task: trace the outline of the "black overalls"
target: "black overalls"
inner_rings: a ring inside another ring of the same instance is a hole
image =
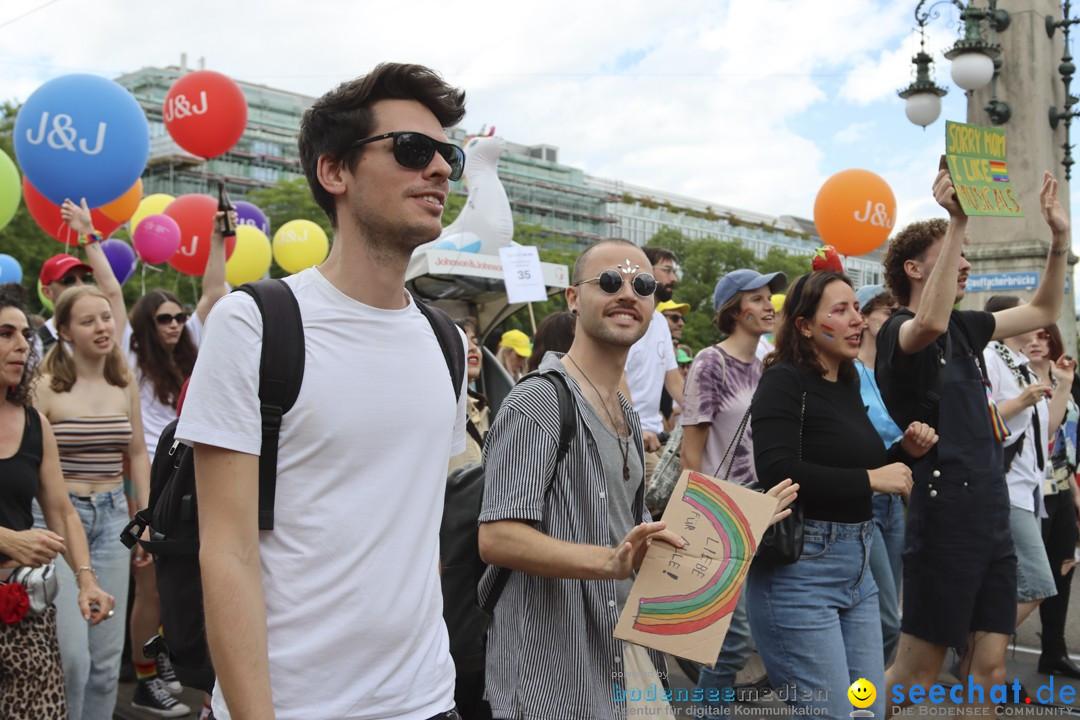
[[[914,484],[909,502],[903,556],[903,610],[902,631],[938,645],[964,647],[969,632],[982,631],[1011,634],[1016,626],[1016,560],[1009,522],[1009,500],[1003,465],[1003,447],[994,435],[984,376],[980,368],[982,348],[974,349],[960,325],[963,321],[953,312],[949,331],[952,350],[941,391],[936,429],[940,439],[935,449],[912,467]]]

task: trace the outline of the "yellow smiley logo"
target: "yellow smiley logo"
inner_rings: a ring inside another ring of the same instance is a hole
[[[876,690],[875,686],[864,678],[860,678],[849,687],[848,693],[848,697],[853,706],[857,708],[864,709],[873,704],[876,698]]]

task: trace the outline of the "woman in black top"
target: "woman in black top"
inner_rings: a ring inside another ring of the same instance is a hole
[[[111,616],[114,600],[98,587],[81,521],[68,498],[60,468],[58,449],[48,421],[28,404],[31,379],[31,333],[25,312],[22,287],[12,283],[0,286],[0,478],[0,583],[5,581],[15,567],[38,567],[52,562],[58,554],[63,554],[80,582],[79,604],[84,618],[93,625]],[[13,584],[0,586],[0,718],[67,719],[63,677],[56,635],[56,610],[52,606],[40,615],[29,614],[25,594]],[[31,501],[37,497],[50,530],[32,529]]]
[[[864,677],[878,689],[879,697],[863,705],[882,718],[885,710],[884,664],[877,592],[868,564],[873,531],[871,498],[874,491],[907,494],[911,486],[911,470],[900,460],[924,455],[936,440],[936,433],[923,423],[912,423],[900,443],[886,451],[861,399],[855,364],[865,323],[848,278],[837,272],[817,272],[799,278],[788,295],[774,353],[765,359],[765,370],[751,405],[756,469],[760,483],[767,488],[789,477],[799,483],[804,513],[804,545],[801,559],[788,566],[756,561],[750,569],[748,607],[754,637],[774,688],[793,704],[833,717],[847,717],[853,706],[846,693],[853,682]]]

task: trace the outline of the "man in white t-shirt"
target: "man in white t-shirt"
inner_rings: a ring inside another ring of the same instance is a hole
[[[652,320],[645,335],[630,348],[626,362],[626,382],[632,405],[640,416],[646,457],[645,477],[650,477],[659,457],[662,444],[660,437],[663,432],[663,418],[660,408],[662,390],[666,389],[676,403],[682,405],[684,380],[678,368],[669,327],[663,315],[654,309]],[[644,247],[643,250],[652,265],[656,282],[655,301],[662,303],[671,300],[679,275],[679,270],[674,252],[662,248]]]
[[[212,707],[217,720],[259,718],[283,720],[454,719],[454,669],[443,619],[438,560],[438,537],[448,460],[465,448],[465,391],[454,398],[446,362],[432,328],[404,287],[405,268],[413,248],[437,238],[450,180],[460,177],[464,153],[447,143],[444,128],[457,124],[464,114],[464,94],[421,65],[384,64],[322,96],[304,115],[299,137],[300,157],[313,194],[334,225],[334,243],[326,262],[286,279],[298,300],[305,332],[305,370],[299,398],[281,422],[273,531],[259,532],[257,523],[258,463],[261,441],[258,384],[262,323],[253,300],[240,293],[219,300],[208,320],[176,437],[194,444],[200,519],[201,561],[208,640],[218,678]]]

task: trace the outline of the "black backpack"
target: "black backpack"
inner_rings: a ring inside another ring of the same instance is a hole
[[[478,601],[477,588],[487,567],[480,557],[478,547],[478,529],[484,489],[484,472],[482,463],[474,463],[454,470],[448,475],[440,536],[441,580],[443,595],[443,613],[449,636],[450,651],[459,675],[469,672],[482,672],[484,668],[486,630],[496,603],[511,573],[509,569],[501,568],[483,605]],[[560,423],[557,463],[565,457],[576,431],[575,402],[563,376],[557,373],[542,374],[535,372],[524,377],[545,377],[555,388],[558,398]]]
[[[215,679],[206,639],[199,560],[199,535],[193,449],[173,439],[178,421],[171,422],[161,434],[151,471],[151,489],[148,507],[137,512],[120,537],[129,548],[137,542],[154,555],[164,637],[156,636],[145,644],[143,653],[150,658],[166,652],[181,684],[210,693]],[[259,389],[263,434],[259,465],[258,517],[260,530],[272,530],[276,481],[278,441],[282,417],[292,407],[300,391],[304,370],[304,335],[300,311],[291,289],[279,280],[261,280],[235,289],[253,296],[264,320]],[[417,306],[432,325],[450,371],[456,398],[460,392],[465,372],[465,357],[458,329],[445,313],[418,301]],[[147,526],[152,530],[150,541],[138,540]]]

